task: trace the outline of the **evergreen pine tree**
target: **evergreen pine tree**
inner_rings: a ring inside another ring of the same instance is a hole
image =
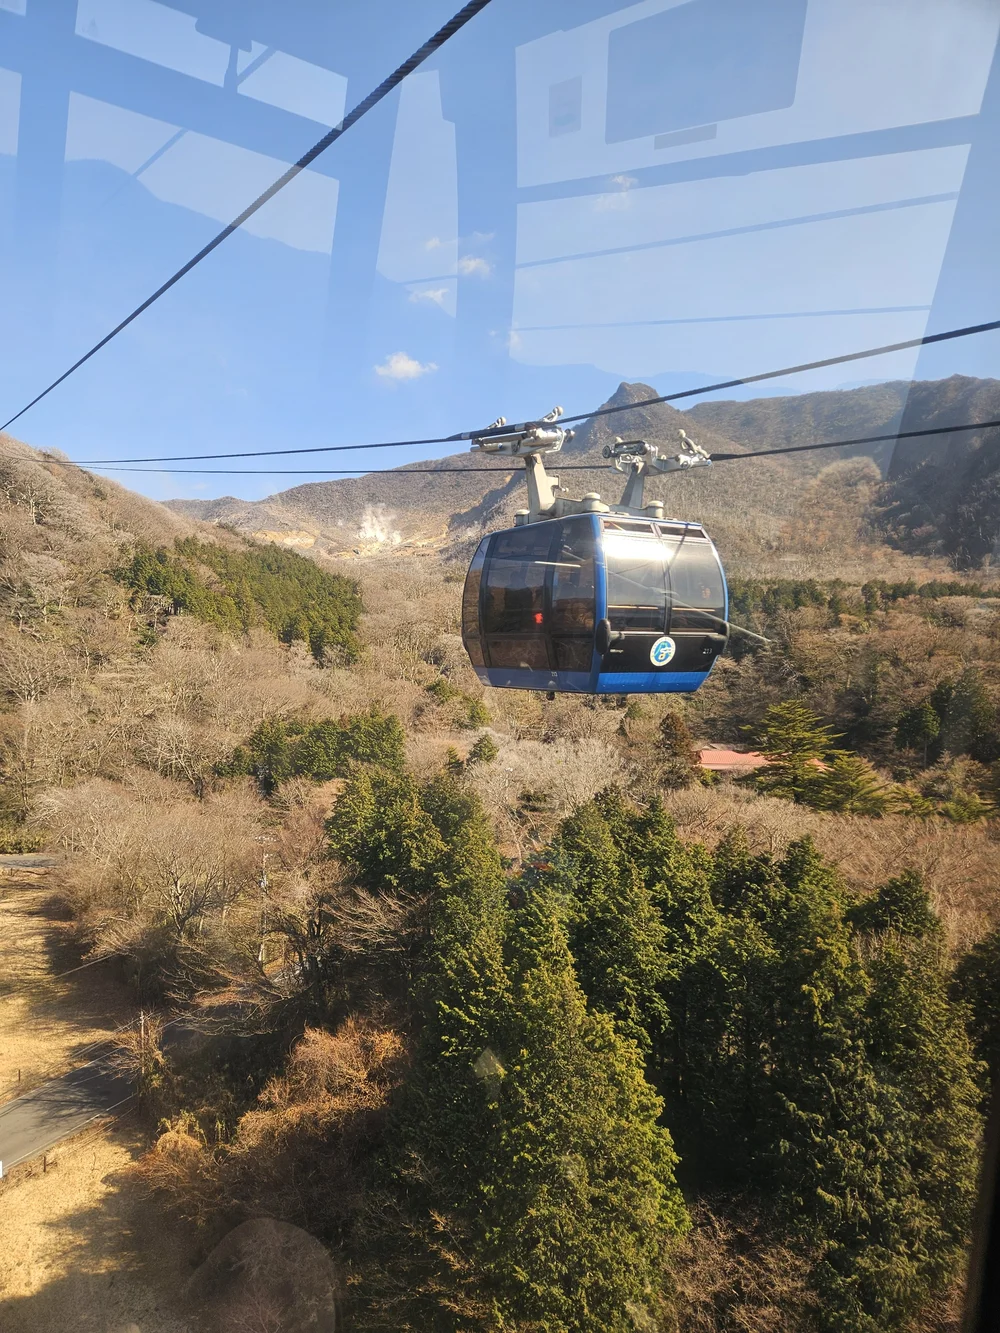
[[[657,780],[666,787],[687,787],[696,781],[700,772],[699,754],[687,725],[680,714],[672,709],[665,713],[659,724],[661,742],[657,755]]]
[[[873,766],[861,756],[847,751],[840,751],[833,755],[824,769],[816,771],[803,792],[803,799],[814,808],[839,813],[856,814],[880,818],[889,808],[890,795]]]
[[[988,1067],[988,1082],[993,1087],[1000,1085],[1000,924],[960,960],[953,979],[953,995],[967,1006],[969,1017],[969,1028],[978,1056]]]
[[[976,667],[967,667],[955,683],[944,712],[940,738],[944,750],[954,755],[965,754],[982,763],[990,763],[1000,756],[1000,731],[998,727],[997,710],[984,684],[981,673]]]
[[[474,800],[447,776],[420,792],[420,804],[440,839],[439,890],[432,909],[432,939],[422,958],[418,991],[423,1022],[413,1073],[390,1137],[388,1229],[372,1243],[394,1270],[395,1327],[447,1330],[549,1329],[575,1333],[632,1333],[637,1312],[655,1300],[664,1246],[686,1226],[686,1214],[673,1174],[676,1161],[668,1132],[657,1125],[661,1102],[644,1078],[636,1044],[619,1035],[609,1016],[590,1008],[576,978],[565,925],[566,903],[545,887],[522,882],[518,896],[524,901],[511,922],[501,865],[488,824]]]
[[[901,716],[896,726],[895,743],[897,748],[918,750],[921,754],[925,768],[932,754],[935,750],[941,729],[941,718],[929,699],[912,708]]]
[[[831,749],[834,736],[830,728],[824,725],[816,714],[800,701],[792,699],[768,707],[759,731],[759,744],[771,763],[758,774],[758,785],[764,790],[798,800],[803,798],[815,777],[817,760],[821,760]]]
[[[686,1212],[674,1179],[675,1157],[668,1132],[657,1124],[661,1102],[643,1078],[641,1057],[635,1045],[617,1033],[608,1015],[589,1009],[575,976],[561,906],[543,887],[529,893],[509,936],[512,993],[501,1032],[503,1071],[499,1084],[498,1125],[487,1161],[482,1260],[496,1299],[498,1327],[524,1327],[576,1333],[631,1333],[656,1290],[664,1245],[687,1226]]]
[[[714,910],[702,914],[707,927],[685,954],[680,974],[669,992],[671,1023],[683,1035],[675,1050],[671,1081],[673,1096],[668,1105],[677,1108],[682,1157],[691,1159],[710,1181],[741,1182],[759,1148],[756,1129],[767,1093],[762,1078],[762,1053],[771,1021],[772,983],[779,956],[762,923],[770,920],[775,904],[787,895],[769,858],[753,855],[739,829],[719,844],[712,866],[711,889]]]
[[[662,1047],[667,1019],[660,988],[666,974],[664,925],[637,868],[614,837],[609,822],[627,820],[628,815],[618,793],[605,793],[600,807],[595,801],[579,808],[561,824],[558,837],[543,859],[548,868],[539,876],[549,892],[565,903],[569,939],[579,981],[591,1005],[611,1015],[621,1032],[634,1041],[646,1054]]]
[[[477,1209],[481,1201],[484,1144],[492,1126],[501,1068],[496,1052],[499,1019],[509,1005],[510,988],[502,951],[508,920],[505,878],[493,835],[476,797],[460,790],[451,778],[442,778],[425,789],[422,802],[441,838],[442,851],[437,868],[441,886],[431,910],[431,942],[422,960],[418,998],[424,1021],[418,1052],[416,1076],[411,1084],[405,1115],[405,1135],[410,1152],[434,1168],[436,1183],[431,1203],[449,1209]]]
[[[706,934],[715,925],[717,913],[712,900],[710,879],[713,861],[703,847],[687,847],[678,837],[675,825],[658,799],[642,810],[627,807],[609,793],[603,793],[595,799],[622,850],[638,870],[666,929],[665,946],[667,976],[674,976],[699,947]]]
[[[469,765],[482,764],[488,764],[494,761],[499,753],[499,747],[491,735],[484,733],[476,741],[470,750],[468,758]]]
[[[868,937],[864,966],[853,949],[843,892],[810,843],[794,844],[781,864],[751,855],[738,837],[719,849],[713,887],[722,916],[685,973],[687,1032],[682,1081],[686,1091],[683,1147],[702,1170],[727,1171],[732,1182],[770,1197],[818,1258],[814,1273],[824,1327],[834,1333],[873,1333],[900,1327],[931,1293],[942,1290],[956,1268],[971,1200],[977,1131],[973,1069],[958,1010],[947,1001],[940,963],[940,933],[918,884],[906,876],[886,886],[869,915],[869,924],[894,926],[894,933]]]
[[[981,1122],[977,1109],[977,1066],[962,1022],[963,1012],[948,999],[940,929],[886,936],[869,948],[866,964],[869,989],[864,1034],[870,1066],[878,1071],[877,1104],[881,1112],[877,1143],[883,1155],[879,1174],[858,1197],[862,1211],[843,1217],[819,1280],[821,1291],[843,1296],[839,1327],[869,1331],[896,1328],[907,1322],[931,1295],[943,1292],[961,1269],[976,1193]]]
[[[327,823],[329,848],[366,889],[401,891],[416,895],[430,893],[435,887],[445,846],[432,819],[421,803],[418,785],[410,775],[372,767],[359,771],[347,782]]]
[[[869,898],[849,911],[848,918],[857,931],[867,933],[893,931],[920,939],[941,934],[941,925],[931,906],[919,874],[907,869],[898,877],[890,880]]]

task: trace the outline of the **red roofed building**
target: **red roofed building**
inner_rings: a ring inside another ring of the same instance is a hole
[[[742,752],[718,745],[708,745],[698,750],[699,762],[702,768],[710,772],[735,777],[746,776],[769,764],[771,760],[765,755],[759,752],[751,751]],[[809,766],[821,771],[827,770],[828,765],[818,759],[814,758],[807,761]]]
[[[710,745],[699,750],[699,762],[702,768],[721,775],[745,776],[768,764],[770,760],[764,755],[755,751],[742,752],[714,745]]]

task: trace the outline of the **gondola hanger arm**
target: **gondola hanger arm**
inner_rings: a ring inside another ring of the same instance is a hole
[[[644,505],[644,487],[647,476],[664,474],[711,465],[711,456],[681,429],[679,435],[681,447],[676,455],[660,457],[658,447],[643,440],[624,441],[617,437],[614,443],[603,448],[601,456],[610,460],[619,472],[628,472],[628,477],[621,501],[622,506],[632,509],[642,509]]]
[[[470,433],[471,451],[520,457],[524,460],[529,507],[516,515],[516,523],[532,523],[582,512],[610,512],[662,518],[662,502],[644,503],[645,477],[711,465],[711,456],[681,429],[679,433],[680,447],[676,455],[661,457],[657,446],[642,440],[624,441],[619,438],[602,450],[602,456],[611,461],[615,469],[629,475],[619,503],[602,504],[597,492],[588,493],[580,500],[556,499],[555,491],[562,490],[557,479],[546,472],[544,457],[558,453],[574,433],[558,425],[563,409],[558,406],[541,419],[508,427],[505,418],[500,417],[480,433]]]

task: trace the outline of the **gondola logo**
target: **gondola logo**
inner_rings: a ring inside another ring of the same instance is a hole
[[[652,646],[650,650],[650,660],[654,666],[666,666],[674,656],[676,649],[675,641],[667,635],[658,639]]]

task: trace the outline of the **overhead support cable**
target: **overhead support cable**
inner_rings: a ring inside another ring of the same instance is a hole
[[[583,421],[732,388],[908,349],[934,344],[1000,329],[1000,319],[990,322],[958,328],[901,342],[885,345],[752,375],[612,406],[561,418],[562,424]],[[78,460],[81,466],[111,466],[119,464],[212,461],[231,458],[274,457],[294,455],[355,451],[380,448],[420,447],[482,439],[538,424],[526,421],[517,426],[489,427],[442,437],[275,450],[245,451],[221,454],[147,457],[123,459],[100,459]]]
[[[212,252],[395,88],[484,8],[491,0],[470,0],[449,21],[347,114],[342,121],[319,140],[246,208],[142,303],[63,373],[3,424],[0,430],[5,430],[67,379],[128,326]]]
[[[123,459],[101,459],[79,460],[81,466],[99,466],[116,463],[144,463],[194,461],[213,461],[232,458],[274,457],[318,453],[358,451],[377,448],[417,447],[452,442],[456,437],[437,437],[433,438],[332,446],[301,447],[292,449],[249,451],[206,455],[164,456]]]
[[[248,469],[244,468],[222,469],[138,467],[114,463],[100,464],[104,471],[177,475],[270,476],[295,476],[360,478],[373,475],[388,475],[403,479],[411,476],[484,474],[509,475],[516,472],[517,455],[512,455],[509,467],[483,466],[453,467],[402,467],[391,469],[373,469],[360,473],[355,469],[327,470]],[[757,458],[886,442],[898,442],[913,439],[996,428],[1000,428],[1000,418],[983,421],[881,434],[855,438],[735,453],[712,453],[708,455],[711,462],[750,461]],[[562,463],[553,456],[551,464],[561,472],[602,470],[603,462],[576,464]],[[74,461],[51,458],[43,454],[42,460],[46,465],[80,468],[84,465]]]

